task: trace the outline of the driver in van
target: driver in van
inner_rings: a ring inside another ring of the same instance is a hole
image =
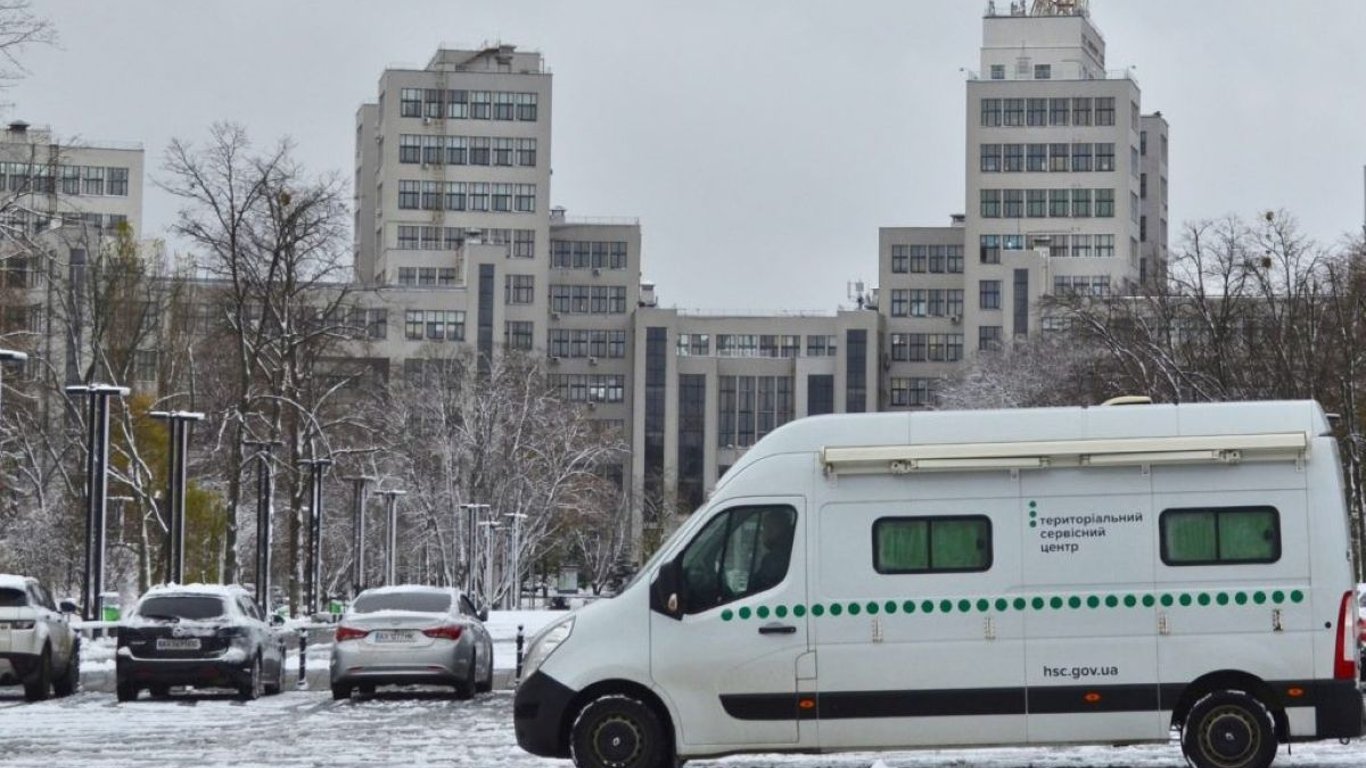
[[[759,565],[752,578],[747,592],[754,593],[766,590],[776,585],[785,577],[789,564],[793,535],[793,520],[787,511],[772,511],[763,516],[760,537],[764,552]]]

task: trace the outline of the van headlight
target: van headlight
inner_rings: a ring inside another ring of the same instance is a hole
[[[571,634],[576,617],[571,616],[546,628],[533,637],[529,645],[523,661],[523,679],[530,678],[548,658]]]

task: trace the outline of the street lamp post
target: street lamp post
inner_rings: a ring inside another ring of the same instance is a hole
[[[396,584],[397,511],[396,506],[397,497],[405,495],[406,491],[394,489],[378,491],[378,493],[385,498],[386,506],[386,541],[385,564],[385,586]]]
[[[366,486],[373,478],[366,476],[350,476],[342,479],[352,482],[353,492],[352,502],[353,514],[352,598],[365,588],[365,516]]]
[[[274,440],[259,441],[255,440],[244,440],[242,445],[255,449],[258,462],[257,479],[257,498],[258,504],[257,519],[256,586],[256,601],[268,613],[273,612],[270,605],[271,535],[271,508],[273,479],[269,465],[274,448],[283,444]]]
[[[86,548],[84,583],[84,619],[89,620],[98,619],[98,601],[103,588],[106,513],[107,509],[109,442],[109,398],[115,396],[122,397],[130,393],[127,387],[99,384],[67,386],[64,390],[69,394],[86,394],[89,398],[87,414],[87,440]]]
[[[186,473],[189,423],[204,420],[204,413],[177,411],[156,411],[148,414],[152,417],[170,422],[170,434],[167,508],[169,544],[168,553],[168,582],[184,584],[185,510]]]
[[[27,360],[27,355],[21,352],[5,349],[0,349],[0,394],[3,393],[4,364],[11,362],[22,362]]]
[[[495,531],[501,527],[495,520],[489,520],[478,523],[480,527],[484,528],[485,536],[483,551],[485,572],[484,577],[482,600],[482,606],[487,607],[491,605],[495,578],[494,574],[495,536]]]
[[[512,519],[510,566],[512,573],[512,592],[513,608],[521,610],[521,589],[522,581],[520,571],[520,537],[521,521],[528,516],[524,513],[505,513],[504,517]]]
[[[479,519],[483,512],[490,509],[489,504],[473,503],[462,503],[457,506],[467,512],[470,519],[462,525],[462,520],[457,519],[457,529],[464,527],[465,553],[465,568],[464,591],[468,594],[474,594],[478,576],[476,567],[478,544],[477,540]]]
[[[306,581],[305,596],[306,614],[311,615],[321,610],[321,563],[323,500],[322,480],[324,472],[334,462],[325,458],[299,460],[299,464],[309,468],[311,477],[310,489],[311,499],[308,521],[308,552],[306,568]]]

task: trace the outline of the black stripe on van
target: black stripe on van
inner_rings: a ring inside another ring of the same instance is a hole
[[[1186,686],[1178,684],[1160,685],[1065,686],[926,690],[761,694],[728,694],[719,696],[723,709],[731,717],[742,720],[831,719],[1051,714],[1138,712],[1172,710]],[[1314,706],[1316,685],[1308,682],[1271,682],[1272,689],[1280,691],[1295,687],[1303,688],[1306,695],[1293,703],[1298,706]]]

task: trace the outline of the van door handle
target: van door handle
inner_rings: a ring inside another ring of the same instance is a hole
[[[792,625],[787,625],[776,623],[772,623],[762,626],[758,630],[760,634],[793,634],[797,632],[797,627]]]

